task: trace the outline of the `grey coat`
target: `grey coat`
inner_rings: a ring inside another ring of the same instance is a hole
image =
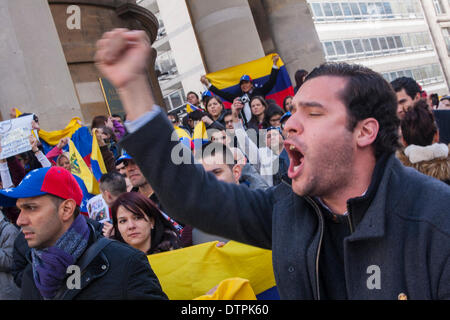
[[[272,250],[274,271],[278,290],[282,299],[320,299],[319,259],[324,229],[324,219],[318,205],[310,198],[296,195],[288,184],[283,183],[264,191],[220,182],[210,173],[206,173],[200,165],[176,164],[172,161],[172,149],[179,142],[170,140],[173,127],[162,113],[139,129],[123,138],[121,144],[134,159],[153,188],[170,216],[202,230],[244,243]],[[450,299],[450,187],[439,181],[419,173],[413,169],[404,167],[392,154],[387,161],[373,200],[352,234],[344,239],[344,260],[346,289],[348,299]]]
[[[19,299],[20,295],[20,289],[15,285],[11,270],[13,262],[13,251],[14,241],[19,231],[15,226],[6,220],[2,212],[0,210],[0,300],[15,300]]]

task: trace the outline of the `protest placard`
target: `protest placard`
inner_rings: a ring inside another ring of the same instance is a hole
[[[21,117],[0,122],[0,140],[1,148],[0,159],[4,159],[27,151],[31,150],[31,146],[30,144],[29,137],[32,132],[32,125],[33,115]]]

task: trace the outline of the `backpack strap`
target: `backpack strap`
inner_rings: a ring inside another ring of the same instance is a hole
[[[114,241],[104,237],[101,237],[89,247],[86,250],[76,264],[80,267],[81,274],[92,261],[105,247]],[[68,289],[65,284],[58,290],[56,296],[52,299],[57,300],[70,300],[82,289]]]

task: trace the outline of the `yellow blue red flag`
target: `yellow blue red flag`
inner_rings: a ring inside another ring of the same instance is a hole
[[[191,113],[197,110],[199,110],[199,108],[195,106],[188,103],[186,105],[186,111],[187,113]]]
[[[194,146],[194,150],[200,148],[203,144],[208,142],[209,141],[207,131],[206,132],[206,127],[203,121],[200,121],[195,125],[194,130],[193,136],[192,138]]]
[[[78,151],[75,145],[72,140],[69,140],[69,148],[71,167],[71,173],[76,176],[80,178],[84,183],[88,192],[91,194],[99,194],[100,192],[99,188],[98,183],[91,171]]]
[[[92,137],[91,165],[92,172],[94,176],[97,180],[101,180],[100,179],[103,174],[107,173],[107,171],[98,143],[96,136],[96,129],[94,127]]]
[[[216,247],[216,241],[166,252],[151,255],[147,256],[151,266],[158,278],[164,291],[171,300],[190,300],[204,295],[211,289],[216,286],[224,280],[236,277],[249,280],[250,285],[258,299],[279,299],[273,271],[271,251],[247,245],[230,240],[224,247]]]
[[[188,132],[185,130],[177,126],[174,126],[174,129],[177,134],[179,138],[179,141],[189,148],[192,149],[193,145],[192,144],[192,139]]]
[[[252,80],[254,86],[261,86],[268,81],[272,69],[274,53],[266,56],[262,58],[221,70],[216,72],[210,73],[206,75],[207,79],[216,87],[231,94],[235,94],[240,90],[239,85],[240,78],[244,75],[249,75]],[[283,106],[283,101],[285,97],[289,95],[294,96],[294,91],[287,70],[281,58],[277,61],[277,65],[280,69],[274,86],[270,92],[266,95],[266,99],[272,99],[276,101],[279,106]],[[224,101],[226,108],[230,108],[232,101],[228,101]]]

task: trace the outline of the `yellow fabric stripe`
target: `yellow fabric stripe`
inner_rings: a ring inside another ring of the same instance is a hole
[[[190,300],[204,295],[211,289],[226,279],[237,277],[248,280],[256,295],[275,286],[275,281],[272,264],[272,252],[233,241],[229,241],[226,245],[220,248],[216,247],[217,241],[156,254],[149,255],[148,259],[152,268],[157,276],[164,291],[170,299],[180,300]]]
[[[241,76],[245,74],[250,76],[253,79],[261,78],[270,74],[273,63],[272,57],[277,54],[273,53],[262,58],[228,68],[215,72],[206,75],[207,79],[215,86],[219,89],[227,88],[238,84]],[[280,57],[277,63],[277,66],[280,67],[284,65]]]

